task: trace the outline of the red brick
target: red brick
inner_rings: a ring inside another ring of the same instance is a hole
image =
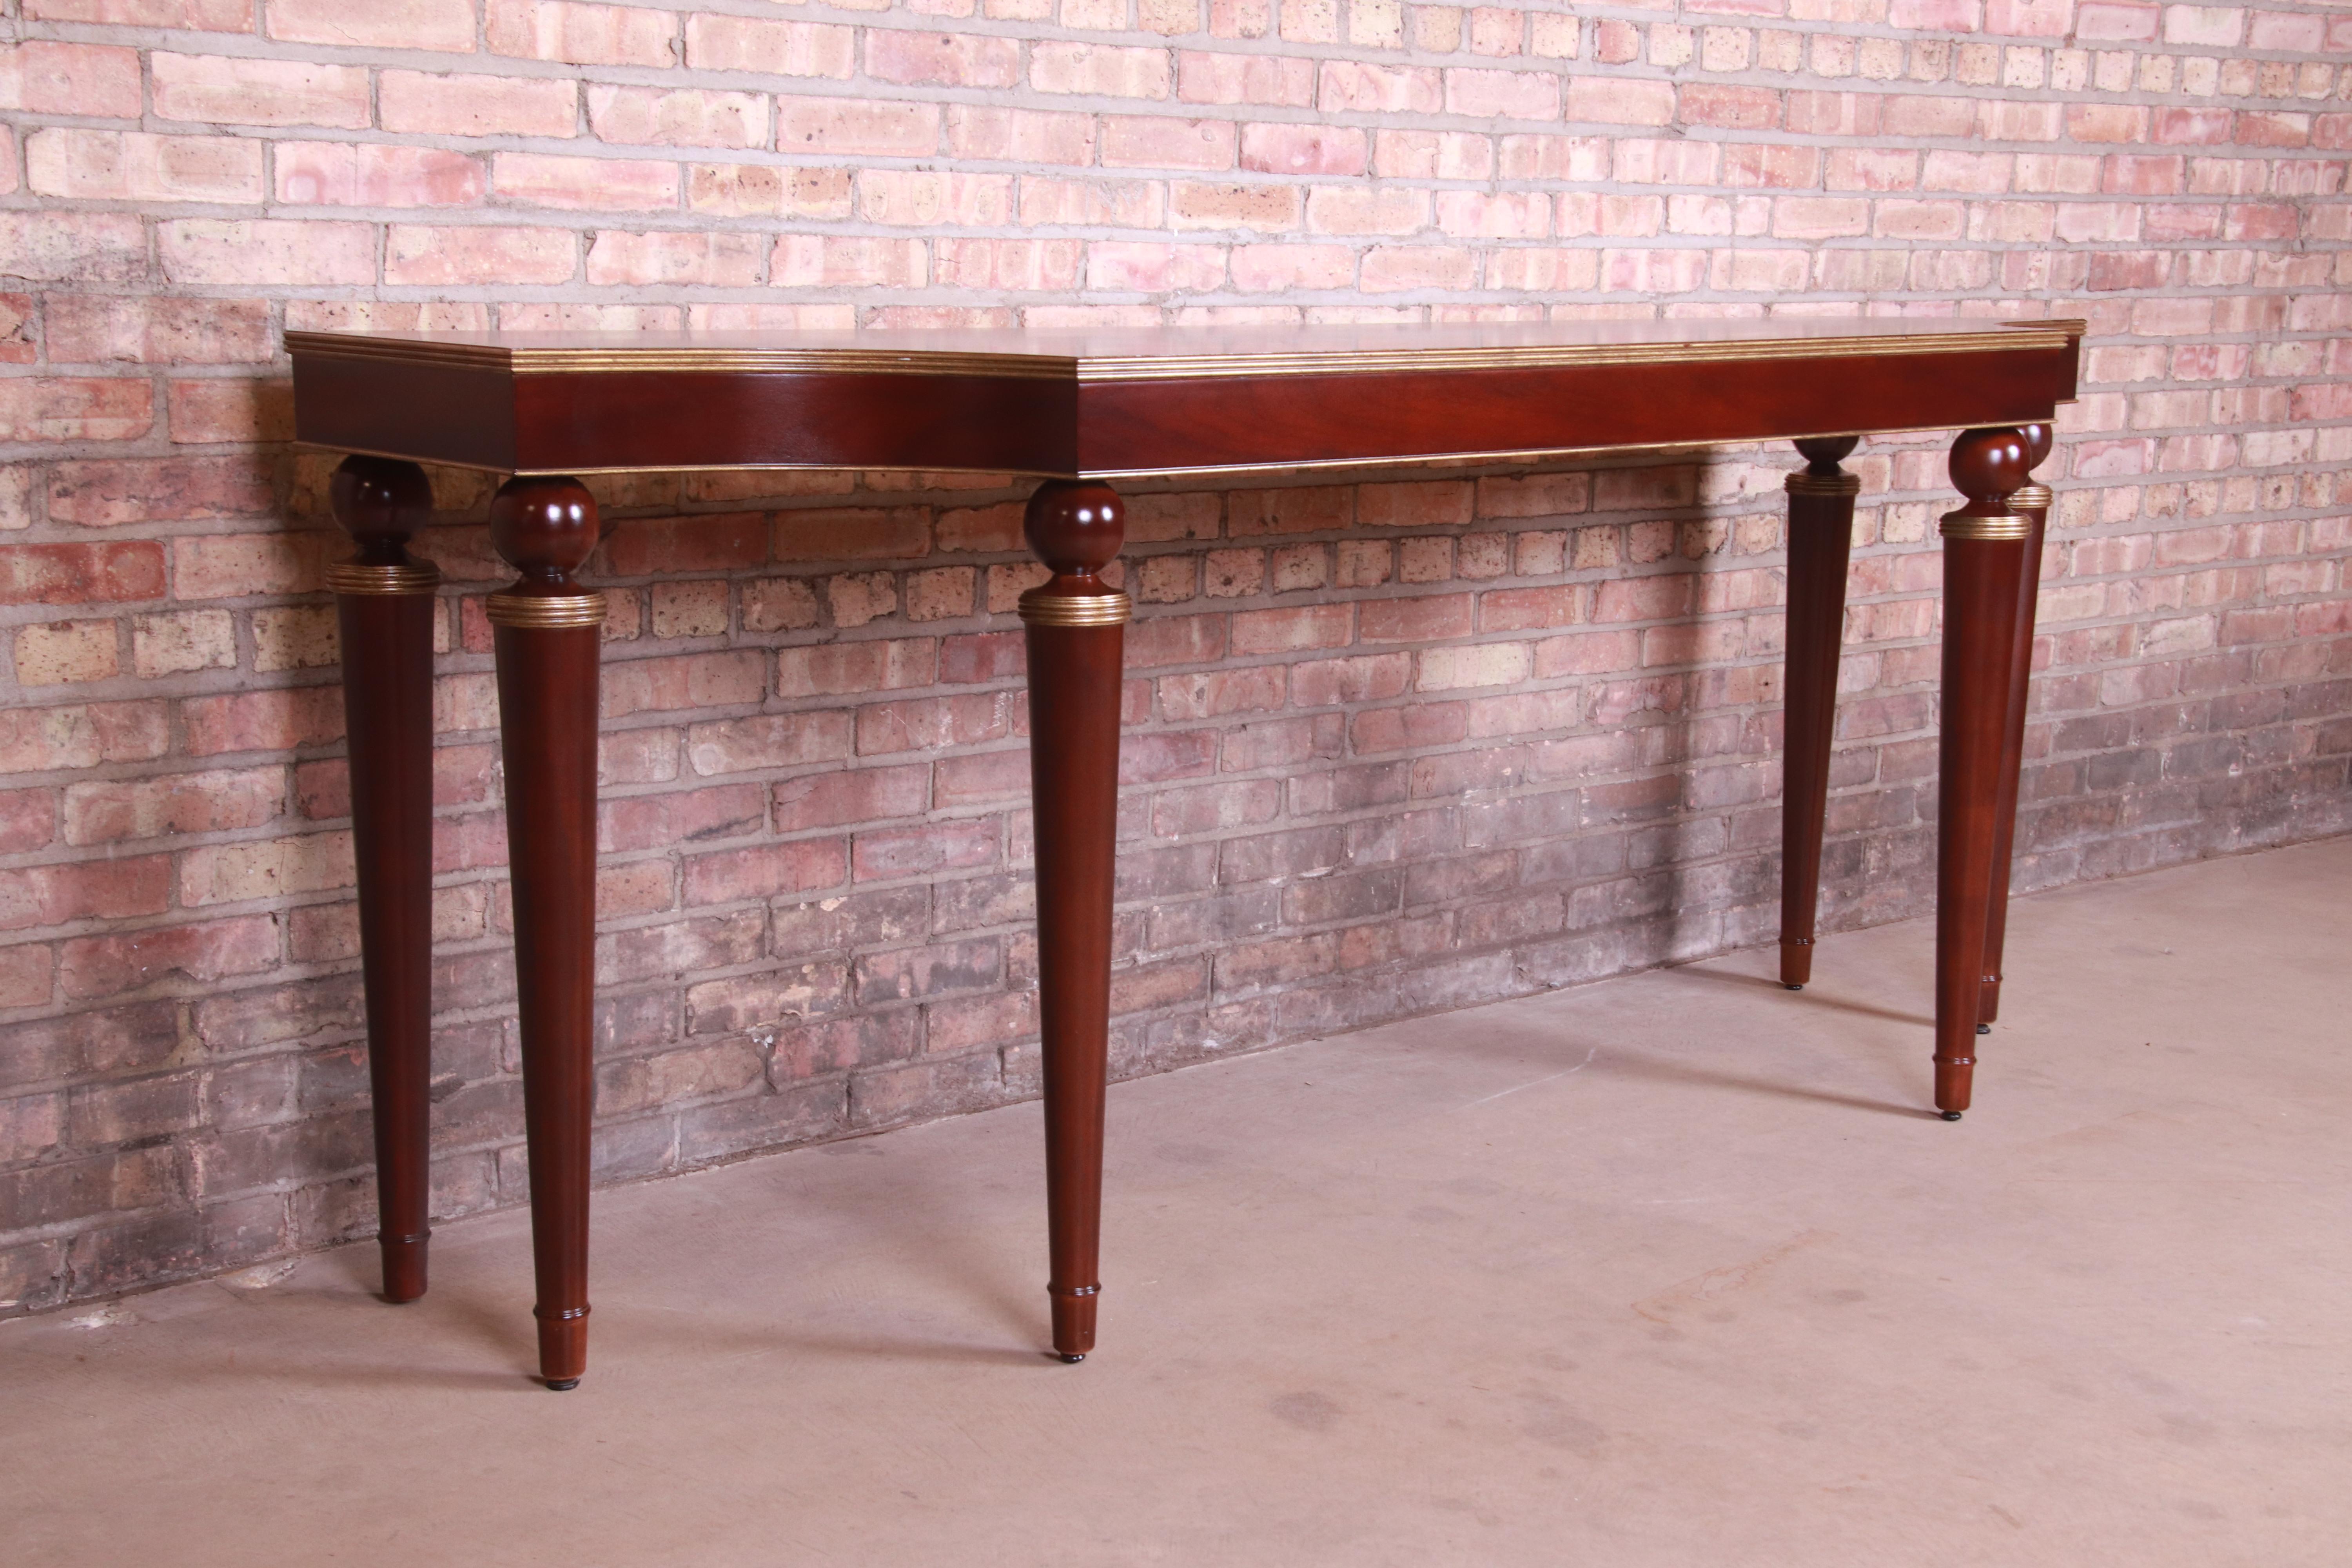
[[[12,871],[0,870],[0,930],[10,931],[86,921],[159,914],[167,907],[172,882],[170,858],[162,855],[131,858],[40,866]]]
[[[895,689],[930,685],[938,677],[938,644],[931,638],[863,641],[785,649],[778,657],[777,693],[785,697]]]
[[[0,604],[77,604],[134,601],[161,597],[163,591],[163,548],[153,541],[111,543],[0,546]]]
[[[1293,123],[1254,123],[1242,127],[1239,161],[1244,169],[1275,174],[1339,175],[1364,174],[1368,164],[1369,145],[1363,132],[1355,129]]]
[[[811,774],[777,784],[772,789],[776,831],[788,833],[919,815],[929,805],[929,767],[919,765],[860,769]]]
[[[387,69],[380,74],[377,100],[384,131],[459,136],[512,135],[569,138],[577,132],[578,97],[574,85],[567,80],[472,74],[441,75]]]
[[[134,49],[77,42],[34,40],[0,49],[0,104],[34,112],[135,120],[142,113],[139,55]],[[156,58],[159,113],[163,111],[161,100],[167,56]]]
[[[516,153],[499,153],[491,159],[491,178],[497,193],[505,202],[519,205],[605,211],[673,210],[679,205],[679,166],[667,162],[557,156]]]
[[[487,0],[483,27],[489,48],[497,54],[583,65],[623,65],[664,68],[675,63],[677,13],[667,10],[569,0]]]
[[[261,516],[273,510],[276,500],[268,466],[247,456],[59,463],[52,469],[47,501],[49,517],[56,521],[99,527],[149,521]]]
[[[58,128],[33,132],[26,145],[28,187],[37,194],[79,199],[161,202],[256,203],[263,197],[261,144],[257,142],[211,137],[162,136],[89,129]]]
[[[688,66],[698,69],[749,72],[790,77],[846,79],[854,72],[854,33],[851,28],[829,25],[700,14],[688,16],[686,34]]]
[[[661,89],[593,83],[587,89],[588,111],[593,134],[608,142],[665,146],[761,148],[769,142],[770,100],[762,94]]]
[[[1669,83],[1610,78],[1597,75],[1578,75],[1569,79],[1564,115],[1570,121],[1660,126],[1670,124],[1675,118],[1675,90]]]
[[[371,0],[367,5],[354,8],[343,0],[271,0],[268,15],[268,35],[274,39],[342,47],[370,47],[422,49],[469,54],[476,48],[475,0]]]
[[[688,857],[685,862],[684,900],[690,907],[771,897],[783,892],[806,891],[836,886],[847,879],[846,843],[839,839],[810,839]]]
[[[1270,653],[1345,646],[1352,637],[1353,608],[1344,603],[1242,613],[1233,617],[1232,651],[1238,655]]]
[[[277,126],[312,125],[360,130],[371,124],[366,68],[293,60],[157,53],[151,57],[155,113],[167,121]]]
[[[372,284],[375,279],[375,230],[366,224],[310,220],[260,219],[219,220],[190,218],[168,221],[158,225],[157,247],[166,278],[174,283],[309,286]]]
[[[257,915],[150,930],[137,933],[83,938],[66,942],[59,950],[58,978],[67,995],[79,1001],[112,996],[161,982],[203,985],[237,975],[260,973],[280,961],[279,922],[276,916]]]
[[[1170,96],[1171,85],[1168,54],[1160,49],[1120,47],[1076,42],[1042,41],[1032,45],[1029,86],[1040,92],[1165,100]]]
[[[341,690],[333,686],[274,689],[188,700],[181,707],[187,754],[201,756],[244,751],[278,752],[340,740],[344,731]]]
[[[478,205],[487,190],[487,177],[481,160],[440,149],[362,143],[279,142],[275,150],[276,192],[278,201],[306,205],[446,206]]]
[[[256,0],[25,0],[21,14],[38,20],[76,22],[230,32],[252,32],[255,26]]]
[[[943,87],[1002,89],[1016,86],[1020,80],[1018,43],[1013,38],[982,35],[930,34],[898,29],[874,29],[866,34],[865,63],[866,74],[876,80]]]

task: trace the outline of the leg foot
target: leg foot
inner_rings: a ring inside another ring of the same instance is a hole
[[[1054,1292],[1051,1297],[1053,1342],[1055,1352],[1066,1362],[1077,1362],[1095,1347],[1098,1287],[1081,1291]]]
[[[561,1392],[572,1390],[579,1387],[582,1379],[576,1377],[563,1380],[546,1380],[544,1386],[551,1391]]]
[[[577,1383],[585,1373],[588,1309],[583,1306],[568,1316],[540,1315],[537,1322],[541,1373],[551,1385],[570,1386]]]
[[[425,1293],[427,1276],[427,1236],[404,1237],[380,1237],[384,1300],[400,1305],[420,1299]]]
[[[1962,1120],[1964,1114],[1957,1110],[1939,1112],[1941,1120],[1949,1122],[1957,1122]]]

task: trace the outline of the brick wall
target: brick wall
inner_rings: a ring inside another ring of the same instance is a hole
[[[346,788],[321,484],[333,458],[290,451],[281,329],[1923,314],[2088,316],[2085,396],[2062,417],[2020,877],[2034,888],[2351,827],[2351,269],[2352,12],[2069,0],[1708,0],[1519,10],[1361,0],[8,0],[0,59],[0,1310],[35,1308],[352,1237],[372,1228]],[[1116,1052],[1126,1074],[1759,942],[1775,930],[1781,532],[1778,450],[1136,489]],[[607,586],[599,1167],[620,1179],[1023,1097],[1035,1086],[1023,695],[1012,599],[1030,581],[1010,481],[847,476],[643,476],[598,486],[623,525],[592,571]],[[493,584],[480,476],[443,472],[439,792],[437,1205],[450,1215],[519,1201],[522,1172],[494,705],[480,595]],[[1830,929],[1919,912],[1930,892],[1941,435],[1865,446],[1827,883]]]

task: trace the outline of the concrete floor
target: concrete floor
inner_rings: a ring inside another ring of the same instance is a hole
[[[2340,1564],[2352,1560],[2352,838],[2192,867],[2025,900],[2012,920],[2010,1019],[1987,1041],[1976,1110],[1954,1127],[1926,1115],[1929,928],[1918,921],[1830,940],[1805,994],[1771,984],[1762,952],[1291,1048],[1115,1089],[1102,1349],[1078,1368],[1041,1355],[1045,1307],[1038,1112],[1030,1106],[599,1194],[590,1379],[562,1396],[532,1384],[525,1220],[500,1215],[439,1231],[433,1294],[403,1310],[374,1302],[372,1247],[0,1328],[0,1540],[22,1564],[1565,1564],[1569,1565]]]

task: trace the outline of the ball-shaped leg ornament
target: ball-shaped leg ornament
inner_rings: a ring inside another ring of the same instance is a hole
[[[593,495],[575,479],[558,477],[517,477],[501,487],[493,499],[490,510],[490,535],[496,552],[528,579],[563,581],[587,561],[600,541],[597,515]]]
[[[2014,427],[1967,430],[1951,449],[1948,468],[1955,488],[1973,500],[1999,500],[2028,483],[2032,460],[2030,444],[2021,431]]]
[[[1026,507],[1024,535],[1035,556],[1058,574],[1093,576],[1118,556],[1124,536],[1124,502],[1110,486],[1087,481],[1055,481],[1042,485]]]
[[[2046,422],[2035,422],[2019,426],[2019,430],[2027,446],[2029,469],[2039,467],[2050,456],[2054,445],[2054,427]]]
[[[397,560],[402,543],[428,521],[433,504],[429,482],[419,466],[404,460],[357,455],[346,458],[331,477],[329,496],[332,515],[361,548],[363,560],[382,556]]]
[[[1844,436],[1801,438],[1793,443],[1801,456],[1807,459],[1809,469],[1815,474],[1829,475],[1838,472],[1838,464],[1859,445],[1859,437]]]

